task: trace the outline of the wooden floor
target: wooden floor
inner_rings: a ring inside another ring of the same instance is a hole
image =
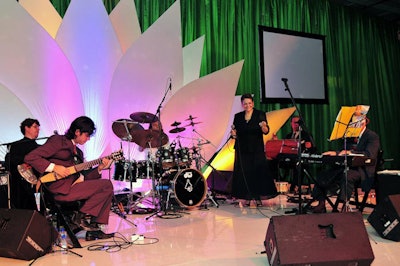
[[[112,265],[121,266],[128,265],[231,265],[269,265],[268,260],[263,243],[271,216],[295,214],[284,214],[299,204],[287,202],[287,195],[280,195],[274,199],[264,200],[263,207],[245,206],[229,199],[217,199],[215,204],[208,199],[198,208],[191,210],[167,211],[167,215],[150,217],[145,213],[127,215],[126,220],[112,212],[109,225],[104,229],[108,232],[117,232],[113,241],[92,241],[88,242],[84,240],[84,232],[78,233],[79,240],[83,248],[74,248],[67,254],[62,254],[58,247],[54,247],[55,252],[46,255],[37,259],[33,264],[34,266],[47,265],[107,266]],[[363,214],[366,227],[375,258],[372,265],[400,265],[400,243],[380,238],[366,219],[373,209],[367,208]],[[0,265],[29,265],[30,261],[19,260],[0,257]],[[136,203],[140,206],[145,205],[149,198]],[[304,214],[309,216],[319,214]]]

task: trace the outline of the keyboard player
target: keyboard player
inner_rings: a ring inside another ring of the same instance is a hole
[[[344,169],[344,166],[337,166],[319,173],[317,177],[317,183],[312,193],[313,199],[318,201],[318,205],[313,208],[313,213],[322,213],[326,212],[325,201],[325,197],[326,193],[336,191],[340,188],[338,201],[345,202],[350,199],[355,183],[361,181],[361,187],[363,191],[370,189],[373,183],[377,160],[378,153],[380,149],[380,140],[377,133],[367,128],[367,124],[369,123],[369,119],[365,116],[360,115],[359,120],[361,131],[359,138],[346,139],[347,146],[346,150],[338,151],[328,151],[322,154],[328,156],[336,155],[355,154],[366,156],[372,159],[373,163],[366,165],[354,167],[350,167],[347,172],[347,187],[346,184],[346,177]]]

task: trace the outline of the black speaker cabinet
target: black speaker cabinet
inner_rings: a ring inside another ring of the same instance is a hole
[[[32,210],[12,209],[0,209],[0,256],[25,260],[29,260],[37,258],[44,255],[51,250],[52,245],[57,237],[57,231],[48,222],[45,217],[36,211]]]
[[[378,204],[384,200],[386,196],[391,195],[400,194],[400,172],[398,171],[390,170],[386,172],[385,171],[379,172],[378,176],[377,189],[377,204]]]
[[[378,204],[368,218],[369,223],[370,223],[381,237],[391,240],[396,241],[400,241],[400,227],[399,223],[400,217],[400,194],[396,195],[390,195],[384,198],[383,201]]]
[[[270,265],[325,265],[347,265],[370,265],[374,259],[374,255],[370,243],[363,220],[361,213],[357,212],[348,212],[346,213],[334,213],[288,216],[275,216],[271,218],[264,243],[267,255]]]

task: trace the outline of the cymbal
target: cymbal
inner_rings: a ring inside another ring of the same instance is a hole
[[[185,127],[194,126],[194,125],[202,123],[203,122],[191,122],[190,124],[183,126]]]
[[[114,121],[112,125],[112,129],[115,135],[124,140],[129,140],[129,135],[133,136],[134,135],[136,131],[144,130],[144,128],[137,122],[127,119],[119,119],[115,121]]]
[[[148,130],[144,130],[136,132],[136,133],[133,137],[134,142],[136,143],[143,148],[148,148],[151,146],[152,148],[156,147],[160,147],[168,143],[169,140],[167,135],[163,132],[157,131],[150,129]]]
[[[175,121],[175,122],[171,124],[171,126],[176,127],[180,125],[182,123],[180,122]]]
[[[192,117],[190,114],[188,119],[185,120],[187,121],[192,120],[198,118],[196,117]]]
[[[169,133],[177,133],[181,132],[185,130],[185,128],[181,128],[177,127],[169,131]]]
[[[158,121],[158,117],[155,115],[150,113],[144,112],[135,112],[130,115],[130,117],[133,121],[141,123],[150,123]]]

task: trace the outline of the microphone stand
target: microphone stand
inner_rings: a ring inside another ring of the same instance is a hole
[[[288,91],[289,94],[293,105],[298,113],[299,117],[299,141],[297,145],[298,145],[298,157],[297,161],[296,166],[298,181],[298,209],[295,208],[291,211],[284,212],[287,214],[292,213],[300,214],[303,214],[303,207],[302,190],[301,186],[302,186],[302,148],[301,146],[302,134],[303,129],[307,130],[301,113],[296,103],[288,85],[288,80],[287,78],[283,78],[281,79],[285,86],[285,91]],[[311,144],[314,148],[315,146],[314,141],[312,137],[311,139]]]
[[[152,120],[150,124],[150,125],[158,120],[161,126],[159,129],[159,145],[157,146],[161,147],[162,145],[162,135],[163,131],[161,123],[161,111],[162,105],[164,102],[168,93],[168,92],[172,90],[172,79],[168,78],[169,84],[166,90],[160,103],[157,108],[155,115]],[[152,176],[153,198],[153,204],[155,207],[154,195],[155,197],[156,192],[155,175],[155,171],[154,162],[151,163],[152,167]],[[154,213],[149,216],[145,218],[147,220],[154,216],[159,216],[159,214],[162,210],[161,204],[162,198],[161,193],[160,191],[157,195],[159,196],[158,209]],[[162,178],[163,172],[163,171],[162,167],[160,167],[160,175]],[[166,215],[166,210],[167,206],[165,206],[164,211]],[[151,149],[151,144],[150,146],[150,151]],[[160,166],[161,166],[161,162],[160,161]]]

